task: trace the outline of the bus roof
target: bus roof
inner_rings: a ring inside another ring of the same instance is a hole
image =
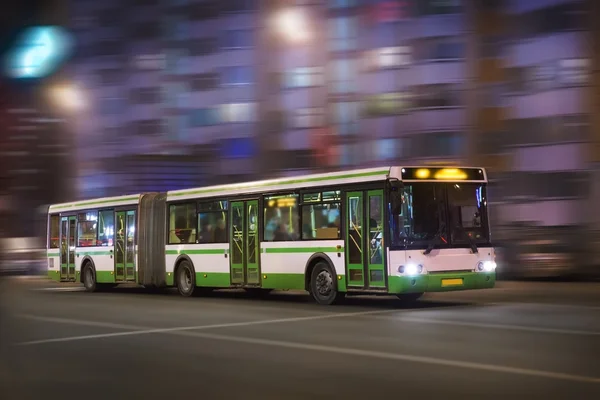
[[[54,213],[74,211],[83,210],[93,208],[108,207],[115,206],[136,205],[139,203],[141,195],[139,194],[132,195],[112,197],[93,199],[76,202],[49,205],[49,213]]]
[[[315,174],[244,183],[212,186],[172,191],[167,192],[167,201],[184,200],[186,199],[257,193],[270,191],[275,192],[283,190],[296,190],[300,188],[322,187],[332,185],[340,185],[363,182],[381,181],[390,178],[406,181],[434,181],[457,182],[471,181],[476,182],[487,182],[486,169],[473,167],[446,167],[436,166],[394,167],[388,166],[377,168],[347,170],[338,172]],[[424,171],[428,171],[427,177],[420,176]]]
[[[315,174],[243,183],[235,184],[221,185],[199,188],[171,191],[167,192],[167,200],[169,201],[196,198],[210,197],[222,195],[248,194],[268,191],[293,190],[300,188],[304,188],[319,187],[331,185],[340,185],[361,182],[367,182],[384,180],[388,178],[392,167],[368,168],[367,169],[349,170],[339,172]]]
[[[389,178],[394,178],[404,181],[436,181],[457,182],[462,181],[487,182],[487,175],[484,168],[470,167],[456,167],[452,166],[444,167],[436,165],[431,167],[425,166],[404,167],[398,166],[350,170],[328,173],[324,173],[234,184],[212,186],[171,191],[167,192],[167,200],[171,201],[210,197],[268,192],[275,192],[283,190],[296,190],[302,188],[307,188],[367,182],[383,181]],[[116,206],[135,205],[139,204],[142,193],[130,195],[92,199],[75,202],[50,205],[48,213],[57,213]]]

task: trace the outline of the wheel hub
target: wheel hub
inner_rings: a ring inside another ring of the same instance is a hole
[[[326,296],[330,294],[333,289],[333,280],[331,274],[327,271],[322,271],[317,275],[316,282],[316,287],[319,295]]]

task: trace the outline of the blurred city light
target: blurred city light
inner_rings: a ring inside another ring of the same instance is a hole
[[[275,17],[276,29],[289,41],[293,43],[307,43],[310,39],[310,34],[307,19],[305,13],[301,10],[297,8],[290,8],[280,11]]]
[[[85,109],[87,103],[84,95],[79,87],[73,84],[63,84],[51,87],[50,89],[51,101],[65,111],[73,112]]]
[[[6,62],[6,74],[10,77],[19,79],[30,78],[42,78],[47,76],[56,70],[63,61],[67,58],[71,48],[71,41],[67,32],[58,27],[48,26],[28,28],[21,36],[12,50],[8,54]]]

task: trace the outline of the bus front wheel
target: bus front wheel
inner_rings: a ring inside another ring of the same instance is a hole
[[[95,272],[93,268],[89,262],[87,263],[86,263],[82,271],[84,288],[86,292],[92,292],[96,291],[97,288],[95,276]]]
[[[331,305],[337,303],[344,297],[344,293],[338,291],[337,284],[335,277],[336,277],[331,267],[328,263],[320,261],[313,269],[311,275],[310,293],[317,303],[323,305]]]

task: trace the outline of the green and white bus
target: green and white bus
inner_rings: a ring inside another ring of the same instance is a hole
[[[495,283],[495,255],[489,228],[486,172],[483,168],[383,167],[173,191],[165,193],[148,193],[54,205],[50,206],[48,220],[48,274],[51,279],[62,282],[82,282],[87,292],[122,283],[133,283],[150,287],[176,287],[184,297],[209,289],[242,288],[259,294],[273,290],[307,290],[319,304],[332,304],[347,294],[390,294],[406,300],[415,300],[426,292],[492,288]]]

